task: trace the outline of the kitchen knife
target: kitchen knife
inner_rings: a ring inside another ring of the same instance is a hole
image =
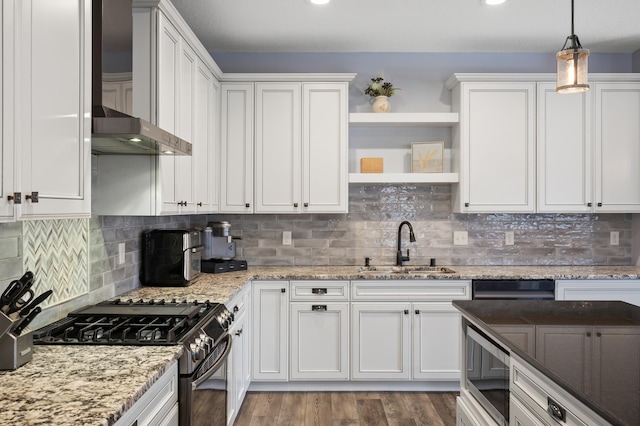
[[[54,292],[50,289],[41,294],[33,299],[30,303],[19,311],[19,317],[24,317],[28,315],[32,309],[33,309],[42,302],[50,296],[50,295]]]
[[[41,312],[41,308],[39,306],[34,309],[15,327],[10,331],[16,336],[19,336],[26,326]]]
[[[9,308],[6,312],[7,315],[17,312],[23,308],[33,299],[34,293],[31,289],[32,283],[33,285],[33,280],[29,280],[25,283],[22,283],[20,280],[19,287],[21,286],[20,290],[16,292],[16,296],[11,300],[13,301],[9,304]]]

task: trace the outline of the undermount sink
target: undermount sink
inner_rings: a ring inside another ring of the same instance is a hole
[[[382,266],[378,267],[374,266],[360,267],[359,272],[360,274],[373,275],[410,274],[449,274],[456,272],[450,268],[433,266]]]

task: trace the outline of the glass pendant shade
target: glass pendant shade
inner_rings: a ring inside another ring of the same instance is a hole
[[[576,48],[571,47],[560,51],[556,54],[557,64],[557,84],[556,91],[559,93],[577,93],[584,92],[589,90],[589,85],[587,81],[588,69],[588,62],[589,50],[580,47]]]

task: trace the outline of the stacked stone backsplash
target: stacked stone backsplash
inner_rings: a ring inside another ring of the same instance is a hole
[[[232,222],[231,233],[244,239],[237,241],[237,257],[248,261],[249,265],[363,265],[365,257],[370,257],[373,265],[394,264],[397,245],[397,227],[402,220],[412,222],[417,242],[409,243],[407,230],[403,229],[403,251],[410,250],[411,264],[428,264],[433,257],[439,265],[632,265],[632,214],[453,214],[450,207],[451,185],[355,185],[351,184],[349,214],[256,215],[207,215],[154,217],[102,216],[86,219],[35,221],[0,224],[0,290],[12,280],[20,277],[27,268],[33,269],[37,277],[47,278],[39,285],[38,292],[52,287],[58,294],[43,306],[50,306],[36,320],[35,326],[63,316],[70,310],[120,294],[139,286],[140,236],[145,229],[203,227],[210,221],[225,220]],[[468,231],[468,246],[453,246],[453,231]],[[609,244],[609,231],[619,231],[620,244],[614,247]],[[282,246],[282,231],[292,231],[292,246]],[[125,262],[118,265],[118,246],[122,242],[125,246]],[[505,245],[505,231],[514,231],[515,245]]]

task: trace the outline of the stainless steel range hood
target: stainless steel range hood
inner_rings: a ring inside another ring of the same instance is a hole
[[[133,25],[131,0],[92,0],[92,47],[93,51],[92,72],[92,153],[102,155],[110,154],[127,155],[192,155],[192,144],[162,129],[146,120],[128,115],[131,111],[131,100],[134,95],[132,91],[134,85],[132,79],[132,51]],[[125,93],[119,93],[119,97],[106,97],[104,93],[112,93],[103,87],[111,83],[110,88],[117,87],[117,83],[127,88],[128,103],[124,101]]]

